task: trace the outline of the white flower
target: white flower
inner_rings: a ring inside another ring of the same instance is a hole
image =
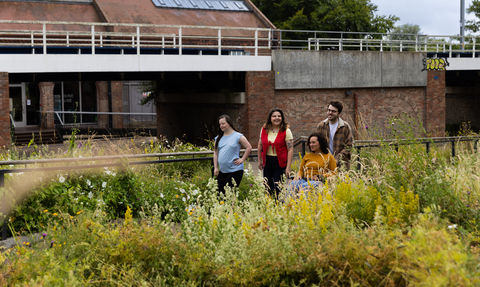
[[[196,189],[195,190],[194,189],[192,193],[194,194],[192,195],[197,195],[199,191]]]
[[[164,196],[162,192],[160,195],[161,198],[164,198]]]
[[[59,182],[62,183],[64,183],[65,179],[63,176],[60,176],[59,178]]]
[[[185,193],[185,190],[182,188],[180,188],[180,191],[181,193]]]
[[[91,184],[90,180],[88,180],[86,181],[88,186],[91,186]]]
[[[107,170],[104,172],[108,175],[112,174],[111,173],[111,171]]]
[[[457,228],[457,224],[452,224],[454,225],[449,225],[448,228],[451,229],[456,229]]]
[[[190,198],[190,196],[188,194],[187,197],[188,201]]]
[[[112,176],[116,176],[116,173],[112,173]],[[132,168],[133,170],[133,167]]]
[[[106,188],[107,184],[108,183],[104,182],[102,184],[102,188]]]
[[[119,202],[119,204],[123,204],[123,202]]]
[[[182,199],[185,203],[186,202],[186,198],[184,197],[182,197]]]
[[[88,197],[90,200],[93,196],[93,193],[91,192],[88,193]]]

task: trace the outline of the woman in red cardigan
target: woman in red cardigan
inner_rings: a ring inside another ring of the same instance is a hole
[[[258,150],[259,154],[258,159],[259,169],[263,171],[264,178],[266,178],[266,184],[271,194],[275,191],[275,195],[277,198],[280,191],[278,185],[281,180],[283,175],[290,177],[291,166],[293,155],[293,135],[287,124],[282,110],[275,108],[270,111],[266,122],[261,130],[258,146]]]

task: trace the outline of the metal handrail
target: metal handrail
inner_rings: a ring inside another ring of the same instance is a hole
[[[16,128],[16,126],[15,122],[11,113],[10,112],[10,116],[11,122],[14,128]]]

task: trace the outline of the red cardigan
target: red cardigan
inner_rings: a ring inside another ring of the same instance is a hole
[[[263,167],[266,163],[266,157],[267,151],[270,145],[276,152],[280,168],[284,168],[287,166],[287,162],[288,150],[285,141],[286,135],[286,131],[279,131],[278,135],[273,143],[268,140],[268,134],[265,128],[262,128],[261,138],[262,144],[262,149],[261,154],[263,161]]]

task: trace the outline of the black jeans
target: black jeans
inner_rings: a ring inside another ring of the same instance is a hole
[[[278,158],[275,156],[266,156],[266,163],[263,170],[263,175],[266,180],[267,187],[271,195],[274,195],[276,199],[277,198],[280,191],[278,184],[279,184],[282,178],[282,177],[285,173],[285,169],[280,167],[278,162]],[[275,191],[275,194],[273,194],[273,191]]]
[[[225,190],[224,189],[226,185],[233,187],[232,179],[234,179],[237,187],[239,186],[243,176],[244,170],[240,170],[235,172],[229,173],[223,173],[219,171],[219,173],[217,177],[218,185],[218,191],[224,194],[225,194]]]

